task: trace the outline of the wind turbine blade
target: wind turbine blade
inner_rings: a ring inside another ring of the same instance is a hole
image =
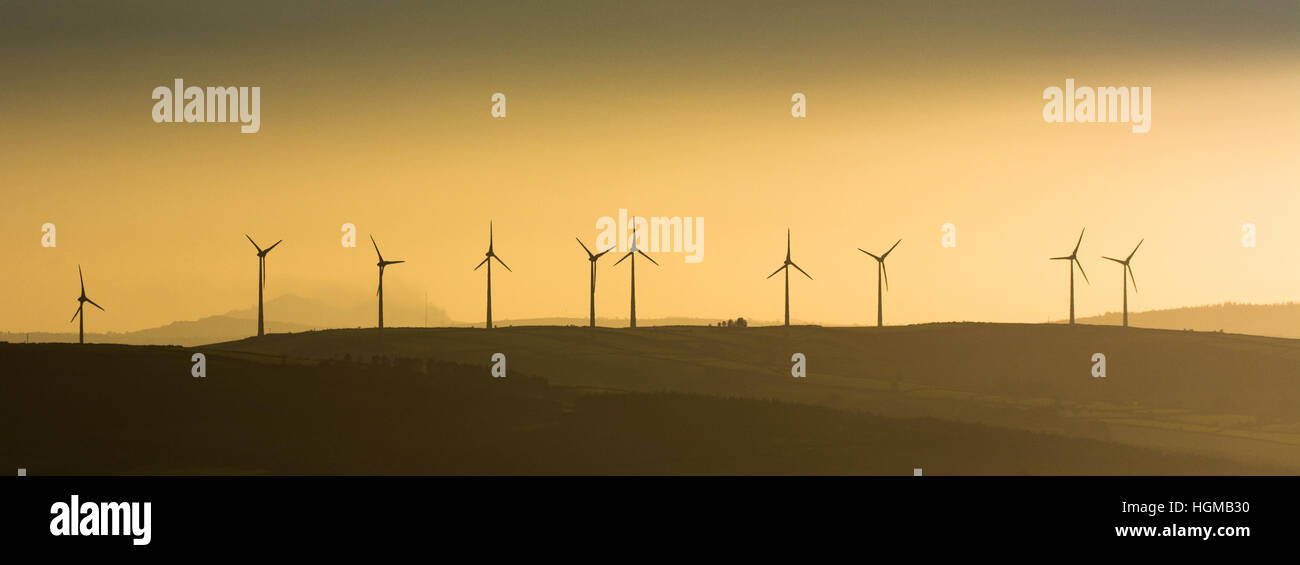
[[[1084,277],[1086,282],[1090,285],[1090,282],[1087,277],[1083,267],[1082,266],[1081,262],[1079,262],[1077,258],[1074,258],[1073,261],[1078,267],[1081,273]]]
[[[792,262],[789,264],[792,266],[811,280],[813,280],[813,279],[809,274],[804,271],[796,264]]]
[[[901,239],[900,239],[896,241],[896,242],[893,246],[880,257],[882,261],[896,248],[899,243],[901,243]]]
[[[784,263],[783,265],[766,278],[769,279],[776,274],[780,273],[781,271],[787,267]]]
[[[1081,244],[1081,241],[1086,230],[1085,228],[1082,230],[1073,252],[1072,251],[1072,255],[1077,255],[1077,252]]]
[[[264,254],[268,253],[281,243],[284,240],[280,240],[265,250]]]
[[[1127,258],[1125,263],[1132,258],[1136,252],[1140,247],[1144,241],[1144,239],[1142,239],[1137,245]]]
[[[370,238],[379,259],[382,263],[383,259],[382,254],[381,254],[373,237],[371,234]]]
[[[509,271],[512,272],[512,271],[499,257],[494,254],[490,257],[496,259],[499,263]]]
[[[1061,257],[1051,257],[1050,260],[1072,260],[1073,258],[1074,257],[1067,256],[1063,256]]]
[[[657,266],[659,266],[659,265],[654,259],[647,255],[642,251],[638,249],[637,253],[638,253]]]
[[[791,246],[790,235],[790,231],[788,228],[787,233],[787,253],[786,260],[789,261],[791,256]]]
[[[594,255],[591,258],[593,261],[598,259],[609,252],[613,250],[612,248],[607,250],[606,250]]]
[[[389,265],[404,263],[406,261],[402,260],[397,260],[395,261],[387,261],[386,264]]]
[[[490,233],[489,250],[490,252],[493,248],[493,241],[494,237],[493,232],[493,224],[490,220]]]
[[[889,289],[889,281],[887,273],[887,269],[886,264],[882,261],[880,264],[884,280],[885,286],[885,290],[888,291]]]
[[[860,251],[870,256],[876,260],[881,262],[882,258],[875,255],[860,248],[858,248],[859,250]]]
[[[245,234],[246,238],[252,243],[257,250],[260,255],[262,251],[262,250],[248,234]]]
[[[70,319],[70,323],[76,320],[78,315],[82,314],[82,304],[79,304],[79,306],[74,314],[74,316]]]
[[[630,251],[621,258],[613,265],[611,266],[616,266],[622,262],[626,259],[634,254],[635,253]]]
[[[575,237],[575,238],[582,247],[589,257],[589,259],[593,259],[595,257],[592,253],[579,238]]]
[[[1111,260],[1112,261],[1120,264],[1124,264],[1127,263],[1123,260],[1121,260],[1107,256],[1103,256],[1103,259]]]
[[[490,257],[485,257],[485,259],[476,266],[473,270],[476,271],[480,268],[486,263],[490,260]]]
[[[80,265],[78,267],[80,285],[81,291],[81,295],[84,296],[84,279]]]
[[[1131,280],[1135,293],[1139,291],[1136,284],[1135,276],[1131,268],[1131,266],[1126,264],[1125,267],[1130,280]]]
[[[87,302],[93,305],[102,311],[105,311],[102,307],[93,301],[94,300],[87,299]]]

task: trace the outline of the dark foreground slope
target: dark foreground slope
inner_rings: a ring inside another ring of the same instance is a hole
[[[506,379],[492,379],[481,367],[437,361],[297,362],[275,358],[208,352],[208,377],[190,377],[190,351],[179,348],[42,344],[0,346],[0,464],[35,474],[643,474],[908,474],[920,466],[929,474],[1223,474],[1280,472],[1279,468],[1197,456],[1170,454],[1101,441],[927,419],[895,419],[794,403],[670,393],[603,393],[548,385],[544,379],[513,371]]]
[[[552,384],[645,392],[668,391],[786,401],[896,417],[928,417],[1104,440],[1160,449],[1225,457],[1247,464],[1277,465],[1300,473],[1300,340],[1223,334],[1096,326],[961,323],[879,328],[762,327],[758,328],[673,327],[595,330],[573,327],[521,327],[493,329],[388,329],[381,340],[375,330],[342,330],[276,335],[211,346],[205,350],[254,352],[296,359],[366,358],[377,353],[470,364],[486,376],[493,353],[506,353],[510,370],[547,376]],[[802,352],[807,360],[808,378],[791,379],[791,356]],[[1106,356],[1107,378],[1091,376],[1096,353]]]

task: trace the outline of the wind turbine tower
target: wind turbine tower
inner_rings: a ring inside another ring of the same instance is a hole
[[[612,250],[612,248],[601,252],[593,254],[582,242],[581,240],[575,237],[587,254],[590,266],[590,327],[596,327],[595,300],[597,263],[598,259],[607,253]]]
[[[1077,257],[1078,251],[1086,228],[1083,229],[1075,246],[1070,255],[1050,258],[1052,260],[1065,260],[1069,262],[1070,274],[1069,316],[1069,325],[1075,325],[1074,281],[1074,268],[1076,265],[1088,284],[1090,284],[1082,266]]]
[[[86,296],[84,283],[84,279],[80,265],[78,267],[81,290],[78,299],[79,305],[70,322],[79,319],[79,344],[84,344],[84,304],[89,303],[104,312],[102,307]]]
[[[266,255],[283,241],[281,240],[264,250],[249,236],[245,234],[247,238],[257,250],[257,255],[259,259],[258,311],[258,324],[257,335],[260,337],[264,335],[264,307],[263,294],[266,277]]]
[[[1123,279],[1122,283],[1123,299],[1123,327],[1128,327],[1127,294],[1127,288],[1130,281],[1131,281],[1136,294],[1137,291],[1136,282],[1131,267],[1131,260],[1144,240],[1143,238],[1139,243],[1127,257],[1122,260],[1106,256],[1102,257],[1122,265],[1122,275]]]
[[[881,287],[882,277],[885,290],[888,289],[888,279],[885,261],[888,256],[901,241],[901,238],[883,254],[878,256],[859,248],[859,250],[875,259],[878,263],[878,327],[883,327],[883,297]]]
[[[776,274],[785,270],[785,294],[784,317],[784,326],[788,328],[790,324],[789,275],[788,267],[793,267],[810,279],[814,279],[796,264],[791,260],[790,231],[787,229],[787,254],[782,265],[767,278],[769,279]]]
[[[636,217],[632,215],[633,231],[629,251],[612,266],[616,266],[630,257],[632,258],[630,269],[631,289],[630,324],[631,329],[636,327],[636,303],[635,280],[635,256],[639,254],[657,266],[660,266],[655,260],[639,249],[637,245],[636,222]]]
[[[513,271],[494,253],[493,246],[493,226],[490,221],[489,248],[486,252],[484,260],[477,265],[474,270],[476,271],[485,264],[487,265],[487,284],[486,329],[492,329],[492,306],[491,261],[494,259],[509,271]]]
[[[404,263],[404,260],[386,261],[382,256],[373,236],[371,236],[372,244],[376,251],[378,257],[379,281],[377,293],[378,299],[378,328],[381,332],[384,328],[383,281],[384,272],[387,266],[397,264]]]

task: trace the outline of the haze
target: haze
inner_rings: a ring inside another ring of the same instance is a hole
[[[589,264],[573,236],[593,242],[597,219],[627,208],[637,215],[705,218],[705,260],[687,265],[682,254],[657,254],[661,267],[637,265],[637,316],[782,319],[782,282],[763,279],[782,261],[787,227],[798,263],[817,279],[791,278],[791,318],[827,324],[874,324],[876,262],[858,251],[903,242],[889,258],[890,289],[884,296],[885,324],[959,320],[1044,322],[1067,316],[1067,270],[1049,257],[1068,254],[1082,226],[1088,229],[1079,254],[1092,284],[1077,280],[1076,305],[1080,319],[1120,309],[1120,270],[1100,255],[1122,256],[1146,238],[1132,265],[1140,293],[1128,296],[1131,312],[1222,302],[1276,302],[1300,299],[1299,143],[1300,55],[1295,1],[1220,4],[1216,2],[1128,2],[954,4],[732,2],[388,4],[383,12],[344,3],[231,3],[181,7],[159,2],[120,7],[86,3],[74,18],[62,2],[0,6],[0,188],[5,196],[0,230],[6,262],[2,330],[65,331],[76,307],[78,263],[85,269],[88,294],[108,310],[91,312],[86,331],[127,331],[256,306],[257,256],[243,236],[285,243],[267,259],[267,300],[287,293],[348,306],[374,299],[377,272],[368,234],[382,242],[384,254],[408,261],[385,274],[386,325],[419,325],[425,294],[454,321],[482,322],[485,279],[472,270],[486,250],[489,220],[495,223],[496,251],[513,269],[493,276],[494,318],[587,317]],[[243,135],[234,124],[154,124],[150,91],[179,77],[193,85],[261,86],[261,132]],[[1151,86],[1152,131],[1135,136],[1126,124],[1047,124],[1042,119],[1042,90],[1071,78],[1081,85]],[[597,290],[598,317],[627,317],[629,272],[602,259]],[[488,116],[493,92],[508,95],[508,118]],[[57,224],[58,248],[40,247],[41,224]],[[808,118],[789,116],[794,92],[807,94]],[[357,248],[338,245],[345,221],[358,226]],[[944,223],[957,226],[957,248],[939,246]],[[1242,248],[1241,226],[1257,225],[1258,247]]]

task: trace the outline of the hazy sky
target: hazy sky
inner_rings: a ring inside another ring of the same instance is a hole
[[[1231,301],[1268,302],[1300,299],[1300,112],[1300,5],[1288,2],[844,2],[469,2],[461,3],[209,2],[186,8],[162,2],[0,2],[0,191],[0,236],[8,274],[0,279],[2,330],[70,331],[80,264],[85,268],[89,295],[109,311],[90,316],[87,331],[132,330],[254,306],[258,263],[244,232],[264,243],[286,240],[268,259],[268,297],[290,294],[348,304],[374,300],[376,267],[366,236],[374,233],[388,258],[408,260],[385,274],[386,301],[393,310],[429,299],[459,322],[482,321],[485,277],[472,269],[482,258],[490,219],[496,223],[496,251],[515,272],[493,271],[496,319],[587,315],[587,261],[573,238],[595,241],[597,220],[626,208],[639,215],[704,217],[704,261],[688,265],[682,253],[656,253],[661,268],[638,262],[638,317],[694,316],[781,319],[782,282],[763,279],[784,260],[786,228],[793,230],[794,260],[817,279],[792,278],[792,317],[821,323],[875,323],[875,263],[855,248],[880,251],[903,238],[889,263],[886,323],[967,320],[1038,322],[1067,316],[1067,270],[1047,257],[1067,254],[1086,225],[1081,257],[1092,285],[1078,284],[1079,316],[1120,309],[1120,269],[1099,255],[1123,256],[1145,237],[1133,264],[1140,293],[1129,295],[1132,311]],[[151,91],[177,78],[193,86],[261,86],[261,132],[242,135],[234,124],[155,124]],[[1151,86],[1151,132],[1133,135],[1127,124],[1047,124],[1042,91],[1069,78],[1082,86]],[[601,316],[627,316],[628,266],[601,260],[597,300]],[[338,244],[343,222],[357,225],[362,243],[352,250]],[[489,116],[494,91],[508,96],[508,118]],[[789,115],[794,91],[807,94],[807,119]],[[41,247],[41,225],[57,225],[57,248]],[[941,225],[957,227],[957,248],[940,247]],[[1241,227],[1257,225],[1258,247],[1242,248]]]

